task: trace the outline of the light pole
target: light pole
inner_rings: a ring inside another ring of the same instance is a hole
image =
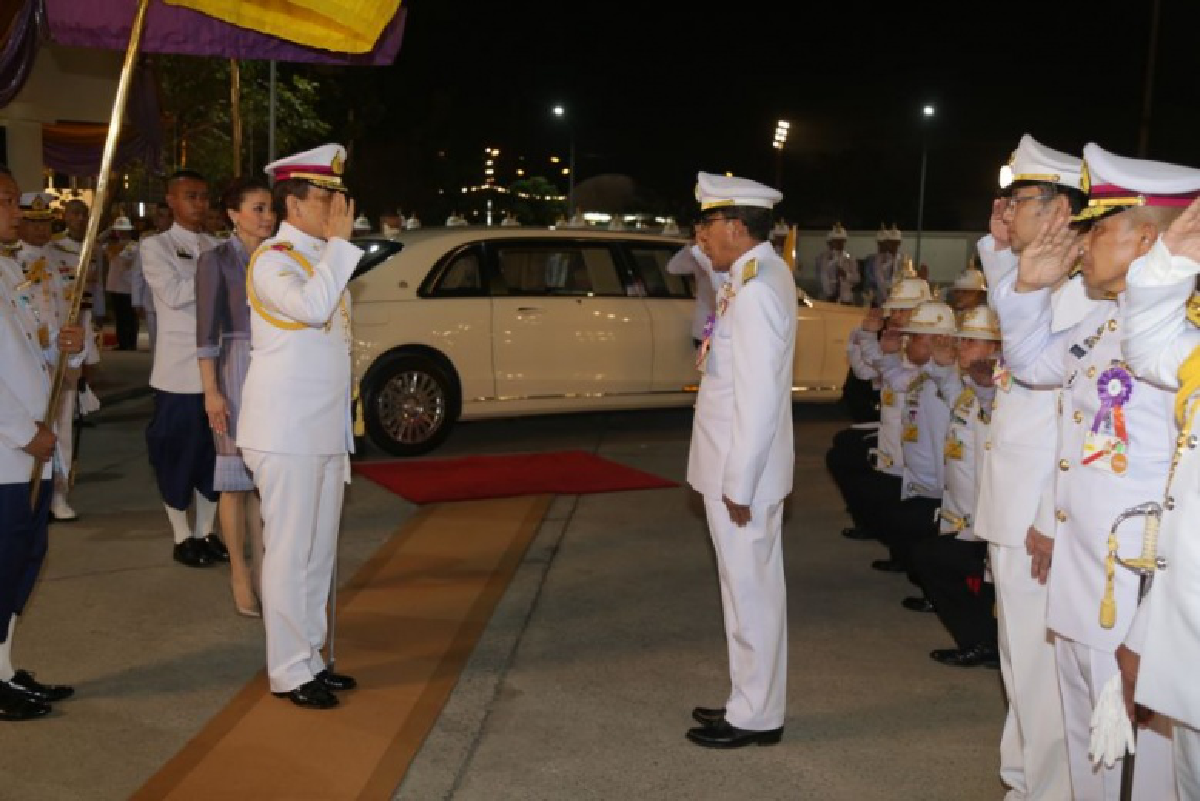
[[[566,116],[566,108],[560,104],[556,104],[552,109],[553,115],[566,122],[569,136],[568,192],[567,197],[567,216],[571,217],[574,213],[575,154],[575,144],[573,126]]]
[[[775,131],[772,145],[776,150],[776,167],[775,188],[781,192],[782,176],[782,154],[790,129],[790,122],[781,119],[777,124]]]
[[[922,155],[920,181],[917,223],[917,236],[914,261],[915,269],[919,270],[921,266],[921,250],[923,226],[923,213],[925,194],[927,162],[928,138],[928,122],[922,125]],[[934,117],[936,110],[932,104],[925,104],[922,109],[923,119],[928,120]]]

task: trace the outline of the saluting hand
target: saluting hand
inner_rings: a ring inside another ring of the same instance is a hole
[[[993,237],[995,244],[995,248],[997,252],[1009,249],[1011,245],[1007,223],[1003,219],[1008,207],[1008,198],[999,198],[993,201],[992,210],[989,220],[989,231]]]
[[[873,333],[878,333],[883,329],[884,325],[883,309],[878,307],[873,307],[869,309],[861,327],[865,331]]]
[[[1018,292],[1028,292],[1053,286],[1071,271],[1080,254],[1080,235],[1069,228],[1070,220],[1069,209],[1063,204],[1055,204],[1053,211],[1041,225],[1033,241],[1022,251],[1019,262],[1016,288]]]
[[[897,329],[889,328],[880,333],[880,347],[883,353],[890,354],[898,353],[900,351],[902,335]]]
[[[1200,262],[1200,198],[1190,204],[1185,210],[1169,227],[1163,235],[1164,244],[1173,256],[1179,256],[1188,258],[1196,262]]]
[[[335,192],[331,201],[329,213],[326,223],[324,237],[327,241],[335,237],[349,240],[353,232],[354,210],[354,201],[341,192]]]

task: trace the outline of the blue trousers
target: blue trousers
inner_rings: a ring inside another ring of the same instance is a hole
[[[45,559],[48,547],[49,504],[53,491],[53,481],[43,479],[36,510],[30,507],[30,483],[0,484],[0,643],[6,642],[11,616],[22,612],[30,596]]]
[[[216,455],[214,443],[204,408],[204,397],[202,393],[171,393],[155,389],[153,414],[146,431],[147,446],[150,463],[154,470],[159,491],[165,504],[175,509],[186,510],[191,506],[194,491],[198,491],[212,502],[220,496],[213,488]]]

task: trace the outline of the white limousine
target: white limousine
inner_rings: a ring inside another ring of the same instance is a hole
[[[666,263],[686,242],[661,235],[576,229],[451,227],[408,230],[393,238],[355,239],[366,252],[349,287],[353,296],[354,376],[360,388],[366,433],[372,442],[392,455],[414,456],[435,449],[459,420],[584,411],[631,409],[692,405],[699,380],[691,331],[694,306],[691,278],[667,274]],[[813,301],[797,290],[798,331],[793,389],[797,399],[833,400],[839,397],[847,372],[846,341],[863,316],[861,309]]]

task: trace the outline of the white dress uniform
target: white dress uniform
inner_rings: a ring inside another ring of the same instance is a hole
[[[309,682],[326,667],[321,652],[327,633],[326,607],[333,573],[345,482],[349,480],[348,452],[352,452],[350,299],[345,287],[363,251],[343,239],[321,240],[303,233],[285,220],[276,237],[264,241],[248,268],[248,285],[251,290],[251,355],[237,427],[237,444],[261,494],[265,552],[262,570],[262,600],[267,643],[267,671],[272,691],[283,694]],[[280,166],[309,154],[299,154],[266,167],[279,180],[285,175]]]
[[[40,324],[28,302],[23,301],[18,287],[23,280],[19,265],[13,260],[0,255],[0,281],[3,291],[3,306],[0,310],[0,323],[5,327],[0,334],[0,363],[5,367],[0,373],[0,446],[0,484],[21,484],[28,488],[34,459],[21,449],[32,440],[37,431],[36,423],[43,418],[49,400],[51,380],[49,345],[57,330],[50,333],[44,348],[38,333]],[[52,474],[52,461],[43,465],[42,478],[49,479]]]
[[[1200,664],[1200,539],[1195,536],[1196,516],[1200,511],[1200,455],[1196,417],[1200,398],[1191,382],[1185,406],[1176,408],[1182,415],[1171,478],[1164,494],[1162,522],[1158,542],[1158,554],[1164,565],[1157,573],[1126,639],[1126,645],[1141,655],[1135,701],[1174,720],[1173,734],[1177,787],[1180,799],[1200,799],[1200,687],[1195,678],[1195,666]],[[1181,369],[1190,356],[1189,378],[1195,382],[1200,349],[1200,328],[1183,311],[1193,293],[1200,264],[1182,257],[1172,256],[1160,239],[1148,254],[1130,267],[1123,317],[1125,325],[1124,352],[1134,372],[1148,380],[1179,389]]]
[[[816,256],[816,273],[820,281],[822,292],[822,299],[845,304],[855,304],[854,292],[860,281],[859,268],[857,262],[849,253],[842,249],[835,250],[831,247]],[[826,242],[840,241],[844,242],[847,235],[844,229],[838,223],[827,235]]]
[[[1116,569],[1110,587],[1106,582],[1107,533],[1121,512],[1161,495],[1170,464],[1173,394],[1135,376],[1121,358],[1120,300],[1100,302],[1078,325],[1054,334],[1050,290],[1016,293],[1014,272],[999,280],[991,300],[999,312],[1004,333],[1004,354],[1015,377],[1035,385],[1060,384],[1058,475],[1056,490],[1056,542],[1048,586],[1047,626],[1054,634],[1072,788],[1076,798],[1117,798],[1121,768],[1093,768],[1088,753],[1092,710],[1107,681],[1118,672],[1114,652],[1127,633],[1138,603],[1138,580],[1130,570]],[[1173,798],[1170,739],[1147,728],[1139,734],[1134,796],[1138,798],[1166,799]],[[1112,166],[1105,154],[1090,144],[1083,154],[1100,184]],[[1140,553],[1141,534],[1133,525],[1119,529],[1120,553]],[[1115,601],[1115,619],[1102,623],[1102,601]]]
[[[687,472],[687,482],[703,496],[710,532],[717,556],[732,688],[726,705],[726,721],[739,729],[763,731],[781,728],[785,719],[787,665],[786,593],[781,548],[783,501],[791,492],[794,461],[791,388],[797,317],[794,275],[768,242],[761,242],[734,262],[718,295],[717,316],[707,346],[694,421]],[[723,498],[751,508],[751,521],[742,528],[733,524]],[[702,174],[701,185],[737,191],[742,181]],[[756,199],[755,205],[778,202],[779,195],[770,200]]]

